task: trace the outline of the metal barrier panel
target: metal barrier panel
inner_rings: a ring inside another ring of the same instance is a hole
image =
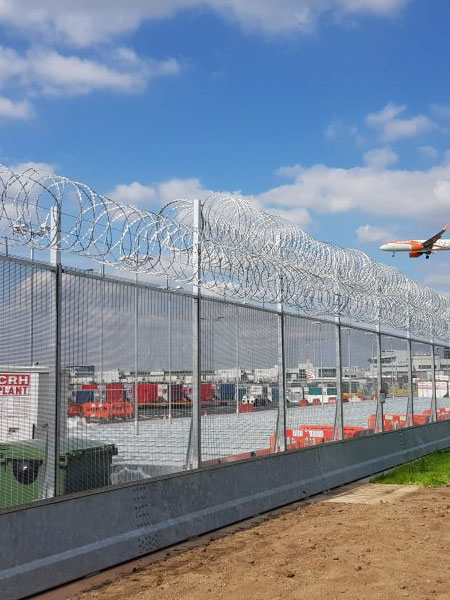
[[[191,391],[192,363],[191,298],[130,283],[71,273],[63,273],[63,368],[67,378],[70,402],[63,419],[67,424],[67,434],[64,444],[70,453],[77,453],[79,463],[65,492],[87,490],[106,485],[138,480],[186,469],[192,410]]]
[[[377,424],[378,411],[377,392],[378,388],[377,365],[377,333],[342,326],[342,357],[343,371],[342,378],[344,409],[344,435],[346,439],[375,433],[378,429]]]
[[[384,407],[384,430],[389,431],[402,428],[407,427],[409,415],[409,361],[408,340],[401,338],[382,334],[381,339],[382,387],[386,397],[386,401]]]
[[[0,260],[0,320],[1,324],[0,347],[0,509],[51,497],[55,494],[55,344],[55,272],[30,263],[25,264],[20,261]]]
[[[273,454],[256,460],[249,460],[162,478],[68,499],[51,501],[46,504],[0,515],[0,547],[9,549],[0,557],[0,580],[2,588],[2,600],[16,600],[96,571],[157,550],[192,537],[388,468],[450,445],[450,426],[448,421],[332,444],[323,444],[295,452]],[[13,535],[15,543],[9,544]]]
[[[336,353],[336,325],[328,323],[285,315],[286,374],[287,414],[286,435],[288,451],[332,441],[335,439],[338,403]]]
[[[450,349],[442,346],[434,346],[435,387],[436,399],[436,420],[440,421],[450,419]]]
[[[239,306],[229,303],[203,299],[201,324],[202,332],[202,457],[205,464],[248,458],[268,453],[275,448],[279,402],[279,379],[281,371],[278,362],[278,330],[280,317],[272,312]]]
[[[412,353],[412,370],[413,380],[412,384],[413,400],[413,410],[414,408],[413,421],[413,425],[423,425],[432,421],[433,376],[432,378],[433,364],[433,349],[431,344],[422,343],[413,341],[411,345]]]

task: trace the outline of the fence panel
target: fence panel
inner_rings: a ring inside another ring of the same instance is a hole
[[[136,480],[185,469],[189,437],[191,408],[190,386],[192,375],[192,318],[190,298],[137,285],[66,273],[63,282],[63,366],[71,399],[67,413],[68,433],[66,442],[71,452],[77,451],[81,465],[72,486],[67,492]]]
[[[348,439],[375,432],[377,428],[377,391],[378,387],[377,366],[377,334],[348,327],[342,327],[342,356],[343,374],[342,381],[344,408],[344,437]]]
[[[16,261],[0,260],[0,320],[1,324],[0,347],[0,508],[6,508],[54,496],[55,475],[55,273],[51,270]]]
[[[432,374],[433,366],[433,352],[431,344],[421,343],[412,341],[412,352],[413,396],[414,401],[413,404],[414,411],[413,420],[413,425],[423,425],[432,421],[432,412],[433,380]]]
[[[450,419],[450,349],[447,347],[439,346],[435,346],[435,365],[436,383],[437,419],[438,421]]]
[[[278,415],[280,370],[278,352],[279,315],[273,313],[226,303],[203,299],[201,324],[202,332],[202,454],[204,463],[209,464],[261,455],[274,450]]]
[[[386,335],[381,335],[381,342],[382,382],[382,388],[386,396],[386,401],[384,407],[384,430],[387,431],[406,427],[408,420],[408,404],[409,382],[408,374],[409,362],[408,342],[404,339]]]
[[[56,270],[26,261],[3,258],[0,262],[0,306],[2,326],[0,348],[0,457],[3,468],[0,474],[0,510],[57,494],[76,492],[182,471],[190,467],[195,431],[192,406],[193,354],[193,299],[189,294],[64,269],[61,286],[61,393],[58,399],[60,440],[55,444],[56,420]],[[337,397],[336,324],[315,320],[201,297],[201,445],[203,466],[282,451],[284,432],[288,450],[299,449],[338,438]],[[381,334],[382,382],[378,381],[377,334],[350,326],[341,326],[342,394],[344,405],[344,438],[377,432],[378,387],[385,391],[384,430],[403,428],[413,419],[416,425],[432,420],[432,345],[411,341],[414,415],[409,415],[409,362],[408,339]],[[449,389],[450,357],[448,348],[435,346],[437,420],[450,419]],[[280,392],[282,371],[281,332],[284,336],[285,399],[287,404],[285,432]],[[55,453],[61,454],[56,471]]]
[[[285,338],[286,374],[286,391],[288,404],[286,434],[288,450],[292,450],[331,441],[335,438],[335,431],[337,411],[336,326],[332,324],[319,322],[292,316],[286,316]]]

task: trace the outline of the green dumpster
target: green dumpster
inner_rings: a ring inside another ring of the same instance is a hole
[[[53,463],[48,457],[48,449],[45,441],[37,440],[0,444],[0,509],[28,503],[46,497],[47,491],[53,484]],[[88,490],[109,485],[113,455],[117,454],[117,448],[112,444],[103,444],[97,441],[72,438],[61,443],[59,464],[60,472],[60,483],[59,487],[61,495]]]

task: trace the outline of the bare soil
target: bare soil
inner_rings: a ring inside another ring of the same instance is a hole
[[[318,502],[301,506],[292,512],[275,517],[254,527],[211,542],[182,554],[174,556],[98,588],[77,596],[72,600],[264,600],[385,599],[394,600],[404,598],[419,600],[450,599],[450,487],[417,490],[405,496],[376,504],[370,503]]]

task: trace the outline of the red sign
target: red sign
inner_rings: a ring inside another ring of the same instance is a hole
[[[6,374],[0,373],[0,396],[29,396],[30,380],[30,374]]]

